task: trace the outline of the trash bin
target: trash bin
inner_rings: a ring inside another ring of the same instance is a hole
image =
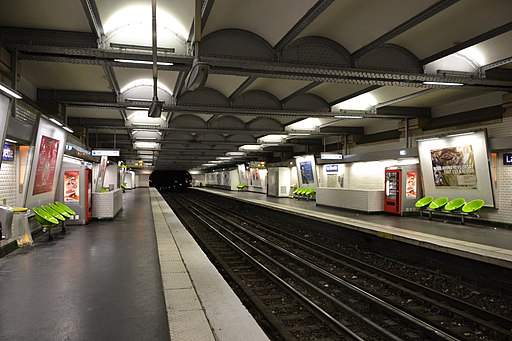
[[[12,237],[12,232],[13,212],[12,207],[8,206],[0,206],[0,233],[1,239],[8,239]]]
[[[30,246],[33,245],[33,240],[31,234],[28,218],[30,214],[30,210],[26,208],[13,208],[14,215],[13,216],[13,235],[17,238],[18,247]]]

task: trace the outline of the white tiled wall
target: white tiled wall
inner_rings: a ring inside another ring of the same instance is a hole
[[[16,206],[17,181],[16,168],[16,161],[2,161],[0,168],[0,205],[4,205],[4,198],[6,205],[14,207]]]

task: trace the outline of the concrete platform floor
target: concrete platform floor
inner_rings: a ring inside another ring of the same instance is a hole
[[[169,335],[165,304],[148,189],[136,189],[123,195],[123,209],[113,221],[95,221],[85,226],[69,226],[65,235],[56,234],[54,241],[37,240],[34,247],[18,250],[0,259],[0,341],[37,340],[41,341],[74,340],[169,340]]]
[[[267,337],[196,243],[158,192],[154,189],[140,188],[123,193],[123,210],[112,220],[94,221],[85,226],[68,226],[65,236],[54,232],[54,240],[49,242],[46,235],[36,239],[34,247],[19,249],[0,259],[0,341],[36,340],[41,341],[71,340],[98,341],[106,340],[234,341],[269,341]]]

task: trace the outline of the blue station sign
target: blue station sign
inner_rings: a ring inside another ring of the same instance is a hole
[[[503,156],[503,165],[512,165],[512,153],[504,153]]]
[[[328,172],[338,172],[338,165],[326,165],[325,167],[325,171]]]

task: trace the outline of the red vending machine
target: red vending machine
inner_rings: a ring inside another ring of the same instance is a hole
[[[415,211],[415,203],[421,196],[419,182],[419,176],[418,165],[413,165],[395,166],[386,168],[385,173],[384,211],[393,214],[402,215],[405,213]]]

